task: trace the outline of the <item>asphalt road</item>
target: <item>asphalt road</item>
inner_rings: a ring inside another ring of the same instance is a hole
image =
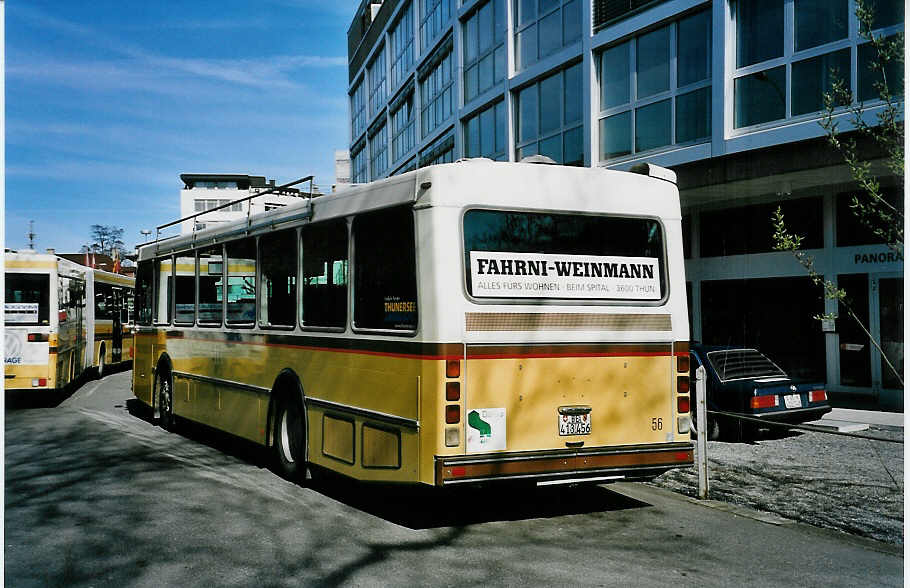
[[[294,485],[267,470],[259,452],[248,445],[196,427],[181,434],[167,434],[147,419],[130,400],[128,371],[86,383],[58,407],[8,409],[5,418],[5,545],[4,576],[6,586],[289,586],[460,585],[727,586],[902,586],[903,558],[898,547],[715,503],[706,506],[680,494],[642,484],[550,488],[529,492],[478,490],[454,493],[336,483]]]

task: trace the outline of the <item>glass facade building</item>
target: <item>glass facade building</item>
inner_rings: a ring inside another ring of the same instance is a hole
[[[902,97],[903,71],[889,66],[883,76],[868,67],[875,53],[860,33],[854,0],[660,0],[625,2],[600,0],[364,0],[355,13],[349,33],[350,148],[355,182],[371,181],[427,165],[475,156],[514,162],[533,154],[547,155],[559,164],[625,169],[645,161],[675,170],[682,200],[692,338],[707,343],[750,344],[761,348],[796,375],[824,380],[832,393],[870,398],[886,408],[902,408],[902,398],[878,351],[845,318],[822,324],[811,316],[839,310],[805,279],[804,270],[789,256],[771,248],[771,215],[778,205],[801,234],[825,278],[847,286],[891,362],[903,365],[902,326],[893,323],[903,310],[903,260],[856,221],[848,201],[857,188],[846,166],[830,151],[819,123],[825,94],[839,80],[873,120],[881,106],[875,86],[884,80]],[[900,0],[880,0],[874,4],[874,35],[892,38],[904,31],[904,3]],[[873,143],[859,142],[886,192],[902,204],[903,180],[887,171],[882,153]],[[852,129],[844,104],[838,105],[839,129]]]

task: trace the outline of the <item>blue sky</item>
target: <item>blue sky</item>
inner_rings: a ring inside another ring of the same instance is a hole
[[[250,173],[285,183],[313,173],[325,191],[334,182],[334,150],[348,147],[346,33],[358,3],[351,0],[276,0],[197,2],[14,0],[6,3],[6,158],[5,247],[27,248],[28,220],[35,220],[36,248],[72,252],[88,241],[92,223],[124,227],[124,240],[130,248],[145,238],[138,232],[179,218],[180,173]]]

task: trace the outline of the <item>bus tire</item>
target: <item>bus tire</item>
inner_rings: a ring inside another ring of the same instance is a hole
[[[299,402],[293,399],[291,395],[285,394],[278,399],[275,412],[273,436],[274,462],[277,473],[289,480],[298,481],[303,479],[306,469],[306,427],[303,410]]]
[[[105,347],[102,345],[99,352],[99,363],[96,369],[97,375],[99,379],[103,377],[105,369]]]
[[[157,378],[157,401],[159,417],[159,424],[165,431],[173,431],[175,427],[175,417],[173,411],[173,387],[171,383],[170,373],[160,369]]]

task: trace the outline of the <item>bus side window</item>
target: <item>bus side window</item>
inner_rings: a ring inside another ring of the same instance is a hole
[[[227,243],[228,268],[227,275],[227,310],[226,321],[230,324],[252,325],[255,321],[256,304],[256,245],[254,237]]]
[[[172,269],[173,265],[171,257],[155,260],[155,270],[157,290],[154,300],[155,320],[155,324],[167,324],[171,321],[173,288],[172,280],[173,282]]]
[[[196,284],[195,255],[191,253],[185,253],[176,257],[174,287],[175,314],[174,319],[175,324],[193,324],[195,316],[195,294]]]
[[[199,293],[198,320],[199,324],[220,325],[222,321],[223,309],[223,276],[224,266],[221,245],[199,251]]]
[[[151,325],[152,321],[154,304],[153,303],[154,297],[153,282],[154,270],[152,261],[145,261],[138,264],[136,279],[135,294],[135,310],[137,314],[136,320],[139,325]]]
[[[353,234],[355,253],[354,282],[354,323],[357,328],[412,331],[417,328],[418,309],[417,304],[415,239],[413,213],[410,207],[400,207],[361,215],[353,221]]]
[[[304,227],[301,232],[301,254],[303,269],[302,296],[303,301],[302,322],[304,326],[319,327],[344,328],[347,318],[348,249],[347,222],[340,220]]]
[[[297,290],[297,247],[296,230],[291,229],[265,235],[259,238],[259,252],[261,283],[261,291],[260,326],[270,326],[293,327],[295,323]]]

